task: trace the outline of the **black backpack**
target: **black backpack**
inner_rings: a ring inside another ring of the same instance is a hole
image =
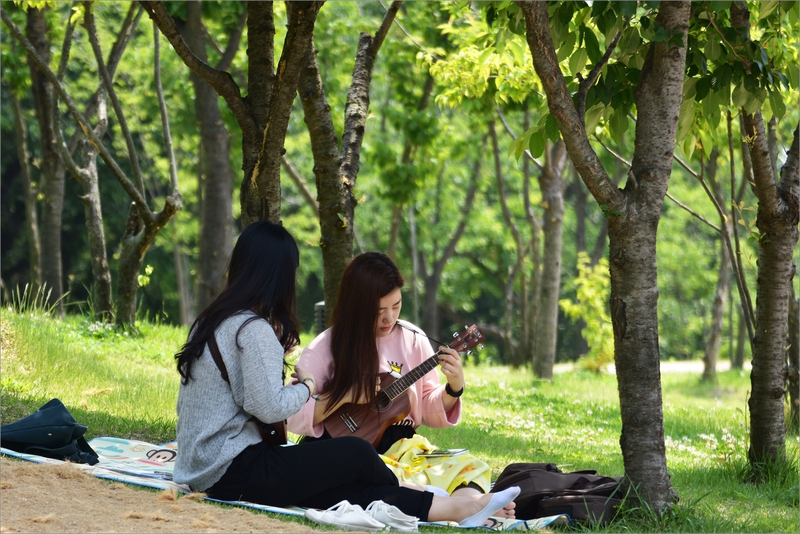
[[[553,463],[514,463],[507,466],[499,476],[494,485],[492,491],[497,492],[512,486],[519,486],[522,492],[515,500],[515,514],[517,519],[531,519],[566,514],[574,521],[581,523],[596,523],[604,525],[612,521],[622,501],[621,487],[623,477],[610,477],[598,475],[592,470],[564,473]]]
[[[89,427],[77,422],[59,399],[53,399],[34,412],[16,422],[0,426],[0,443],[2,447],[15,451],[62,460],[93,465],[99,462],[98,456],[83,436]]]

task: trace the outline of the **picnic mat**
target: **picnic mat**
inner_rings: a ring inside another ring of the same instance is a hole
[[[192,493],[188,486],[175,483],[172,479],[174,462],[179,450],[175,441],[157,445],[135,440],[111,437],[96,437],[88,442],[99,457],[99,462],[95,465],[72,463],[71,465],[99,478],[157,489],[178,491],[184,493]],[[550,525],[562,524],[570,521],[566,515],[528,520],[491,518],[497,520],[493,528],[481,527],[460,527],[454,522],[420,522],[420,526],[445,526],[449,528],[478,528],[484,530],[538,530]],[[291,516],[304,516],[305,509],[298,507],[285,508],[265,505],[243,501],[226,501],[205,497],[206,500]],[[64,461],[14,451],[0,447],[0,453],[21,459],[44,464],[64,464]]]

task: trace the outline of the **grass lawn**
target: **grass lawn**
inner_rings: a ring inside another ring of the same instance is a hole
[[[18,313],[5,308],[0,313],[2,340],[0,411],[3,422],[16,421],[54,397],[60,398],[78,420],[89,427],[87,438],[103,435],[129,438],[159,443],[175,439],[176,403],[179,381],[172,356],[185,340],[186,329],[154,324],[139,324],[140,335],[126,335],[75,315],[57,321],[37,312]],[[739,371],[720,372],[718,384],[701,384],[697,373],[665,373],[662,377],[666,443],[669,472],[680,500],[673,514],[659,520],[646,515],[628,514],[601,531],[660,532],[799,532],[798,436],[787,435],[787,453],[794,467],[759,486],[746,483],[747,466],[748,426],[746,403],[750,375]],[[467,383],[462,421],[455,429],[422,429],[421,433],[439,447],[465,447],[491,465],[494,479],[509,462],[554,462],[565,472],[592,468],[604,475],[622,475],[624,471],[619,441],[621,427],[615,376],[573,371],[557,373],[552,381],[536,380],[529,371],[496,366],[466,366]]]

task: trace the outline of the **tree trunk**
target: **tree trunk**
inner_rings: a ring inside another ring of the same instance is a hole
[[[737,308],[738,323],[735,355],[732,355],[731,368],[742,370],[744,365],[744,358],[746,346],[749,342],[748,340],[744,314],[744,312],[740,304]]]
[[[89,141],[81,141],[81,157],[83,164],[80,181],[84,192],[80,199],[83,204],[90,249],[93,280],[92,293],[95,318],[104,321],[110,321],[113,313],[112,279],[107,258],[106,243],[101,205],[97,164],[97,152]]]
[[[542,258],[541,290],[535,329],[537,340],[533,357],[533,372],[538,378],[552,379],[557,344],[558,322],[558,302],[560,291],[564,204],[563,197],[563,174],[566,168],[567,154],[564,143],[560,140],[550,148],[545,167],[539,177],[539,181],[544,211],[542,218],[542,229],[544,237],[544,252]]]
[[[323,286],[326,320],[328,325],[338,294],[338,288],[343,272],[353,256],[353,240],[355,236],[355,208],[357,202],[353,193],[360,165],[360,153],[366,126],[370,100],[370,88],[374,63],[384,39],[396,15],[400,2],[393,2],[374,36],[364,33],[360,35],[352,77],[344,112],[344,123],[340,152],[331,116],[331,109],[327,102],[316,59],[316,50],[312,42],[303,63],[297,87],[303,107],[311,143],[318,197],[324,277]]]
[[[200,212],[200,229],[197,274],[197,307],[201,310],[206,308],[226,286],[225,274],[233,241],[233,226],[232,203],[233,173],[230,167],[228,134],[221,117],[217,94],[208,83],[192,71],[190,77],[195,93],[194,104],[195,114],[199,127],[202,159],[198,162],[203,178],[203,208]],[[201,18],[201,3],[189,2],[187,6],[187,22],[183,35],[186,43],[203,63],[208,61],[203,37],[205,30]]]
[[[320,246],[323,257],[323,293],[326,304],[325,311],[327,326],[337,297],[339,282],[346,266],[353,257],[353,245],[352,224],[346,224],[340,214],[353,212],[355,204],[352,188],[348,188],[339,173],[341,159],[339,155],[338,143],[329,105],[326,99],[316,59],[316,49],[312,46],[307,63],[301,74],[298,89],[304,112],[304,117],[309,133],[314,164],[321,235]]]
[[[711,320],[705,346],[703,359],[704,367],[701,377],[701,382],[717,383],[716,369],[723,336],[723,326],[724,312],[730,289],[731,259],[726,243],[722,241],[720,253],[720,260],[715,298],[712,305]],[[719,205],[723,206],[727,205],[724,199],[721,185],[716,176],[717,168],[717,152],[714,148],[706,165],[706,175],[708,180],[712,185],[713,193]],[[729,227],[731,217],[724,217],[722,221],[723,231],[729,235],[733,234]]]
[[[543,85],[551,115],[555,118],[573,163],[592,194],[611,218],[609,225],[611,283],[611,309],[615,343],[615,360],[619,387],[622,433],[620,440],[627,480],[637,488],[638,495],[660,515],[671,508],[678,497],[671,485],[666,463],[658,342],[656,236],[661,208],[669,180],[684,77],[686,43],[691,6],[689,2],[660,2],[656,23],[671,35],[682,35],[682,46],[676,46],[661,42],[651,42],[635,92],[637,117],[633,163],[625,189],[621,191],[614,185],[588,141],[581,116],[576,108],[558,65],[548,19],[547,6],[544,2],[517,2],[525,16],[527,39],[537,74]]]
[[[748,141],[753,171],[754,187],[758,202],[756,225],[759,231],[757,289],[753,345],[753,368],[751,374],[751,395],[748,401],[750,416],[750,446],[748,455],[754,477],[759,481],[768,475],[770,465],[784,466],[786,462],[785,439],[786,430],[784,390],[787,378],[787,346],[790,288],[794,274],[793,253],[798,240],[798,223],[800,216],[800,125],[795,129],[793,142],[781,172],[780,182],[774,174],[763,117],[760,110],[751,115],[742,109],[743,123],[750,140]],[[744,31],[742,39],[749,42],[750,14],[745,5],[742,9],[735,2],[731,7],[731,26]]]
[[[31,87],[38,124],[41,147],[41,192],[43,199],[41,227],[41,253],[42,283],[49,296],[48,305],[55,305],[54,312],[61,316],[65,313],[62,296],[64,295],[61,247],[61,235],[65,171],[56,149],[53,127],[52,94],[53,90],[51,83],[29,55],[29,63],[31,74]],[[46,34],[47,30],[44,10],[31,8],[27,10],[26,36],[46,63],[50,58],[50,46]]]
[[[745,114],[746,131],[755,131],[758,137],[751,148],[756,186],[759,192],[757,224],[761,237],[759,241],[755,331],[753,342],[753,368],[751,374],[752,393],[749,399],[751,443],[748,456],[757,476],[765,475],[768,463],[784,464],[786,460],[785,451],[785,436],[784,391],[788,371],[786,363],[790,290],[794,273],[793,252],[798,240],[800,163],[798,157],[800,135],[796,129],[793,144],[783,168],[780,186],[772,179],[771,166],[764,136],[763,120],[759,111],[754,115]]]
[[[27,128],[22,116],[22,112],[16,90],[12,88],[10,92],[12,101],[15,129],[15,141],[17,149],[17,154],[20,164],[20,173],[23,183],[25,210],[25,225],[28,244],[28,254],[30,270],[30,285],[29,290],[33,296],[37,295],[42,285],[41,258],[41,250],[37,210],[38,188],[33,188],[30,170],[30,155],[27,142]]]
[[[796,297],[793,284],[791,286],[790,304],[789,315],[789,337],[788,341],[789,363],[788,384],[790,409],[788,426],[796,432],[800,426],[800,301]]]

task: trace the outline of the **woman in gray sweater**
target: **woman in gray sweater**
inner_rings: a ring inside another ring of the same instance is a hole
[[[177,438],[179,448],[173,480],[221,500],[241,500],[277,506],[297,506],[325,509],[343,500],[365,507],[379,499],[425,521],[457,521],[466,526],[479,526],[495,512],[513,507],[514,492],[461,497],[445,497],[401,485],[368,441],[351,437],[287,446],[262,441],[259,424],[282,422],[314,397],[316,386],[313,379],[301,368],[295,368],[296,384],[285,385],[285,354],[299,344],[298,325],[295,314],[295,274],[300,258],[295,240],[282,226],[263,221],[250,224],[240,236],[231,255],[226,289],[196,318],[187,342],[175,356],[182,379],[177,406],[178,417]],[[217,365],[208,346],[216,343],[222,363]]]

